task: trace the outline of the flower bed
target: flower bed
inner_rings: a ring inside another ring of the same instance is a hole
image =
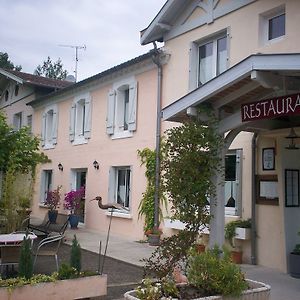
[[[220,300],[224,299],[229,300],[266,300],[270,299],[270,286],[263,283],[247,279],[247,282],[250,288],[242,292],[242,295],[238,297],[234,297],[226,296],[226,299],[222,296],[212,296],[197,298],[190,298],[190,300]],[[135,296],[135,291],[133,291],[135,290],[129,291],[124,294],[125,299],[130,300],[136,300],[140,299]],[[172,298],[172,300],[174,300],[177,298]]]
[[[28,299],[59,300],[68,300],[79,299],[102,296],[107,294],[107,275],[96,275],[94,276],[90,276],[73,279],[62,280],[58,280],[53,282],[45,282],[34,284],[28,284],[23,286],[15,287],[0,287],[0,300],[21,300]]]

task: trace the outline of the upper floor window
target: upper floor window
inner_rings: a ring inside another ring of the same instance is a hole
[[[15,85],[15,89],[14,92],[15,96],[18,96],[19,90],[19,85]]]
[[[79,144],[86,143],[90,137],[91,129],[91,99],[89,94],[85,94],[75,98],[75,99],[71,108],[70,123],[70,128],[69,133],[70,141],[74,144]]]
[[[285,7],[281,5],[281,6],[273,8],[272,9],[261,14],[260,13],[259,22],[259,36],[260,44],[263,45],[270,43],[275,42],[279,40],[283,37],[285,36],[286,26],[285,27],[286,20]]]
[[[57,107],[55,104],[54,106],[48,107],[43,114],[42,125],[42,135],[41,133],[42,146],[47,149],[53,148],[54,146],[57,142],[57,132],[58,126]]]
[[[19,130],[22,126],[22,112],[21,112],[14,114],[13,119],[13,126],[15,130]]]
[[[200,86],[223,72],[227,69],[227,40],[226,36],[225,36],[212,40],[204,44],[199,46],[199,67],[198,82],[198,86]]]
[[[110,134],[114,138],[119,138],[130,137],[136,129],[136,116],[137,94],[137,82],[132,82],[130,83],[125,83],[121,84],[114,89],[110,91],[108,98],[107,125],[106,123],[107,133]]]
[[[27,118],[27,125],[29,129],[29,132],[32,133],[32,115],[28,115]]]
[[[7,89],[5,92],[5,97],[4,95],[5,101],[8,101],[9,97],[9,92]]]
[[[223,72],[228,68],[228,35],[227,30],[222,30],[214,35],[200,40],[191,42],[189,54],[190,54],[189,61],[189,89],[193,90],[209,81]]]
[[[269,19],[268,26],[268,39],[271,40],[285,35],[285,14],[281,14],[281,15]]]

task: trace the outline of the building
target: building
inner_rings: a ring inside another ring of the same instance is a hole
[[[171,0],[167,2],[148,27],[142,32],[141,43],[145,44],[157,41],[163,41],[166,49],[171,55],[169,63],[164,67],[163,96],[163,120],[180,122],[183,118],[197,114],[196,108],[205,103],[212,107],[219,119],[219,132],[224,135],[225,145],[220,154],[221,158],[236,164],[236,175],[226,179],[225,185],[218,185],[216,199],[212,200],[211,212],[214,216],[210,225],[210,244],[224,244],[224,222],[238,217],[253,218],[252,243],[245,241],[242,246],[245,252],[247,261],[287,271],[287,256],[299,240],[297,233],[299,229],[299,172],[300,166],[298,145],[300,132],[299,124],[300,86],[300,44],[297,37],[300,2],[291,0],[229,1],[222,0],[190,1]],[[234,207],[228,200],[231,194],[235,200]],[[221,182],[225,179],[219,175],[218,181]]]

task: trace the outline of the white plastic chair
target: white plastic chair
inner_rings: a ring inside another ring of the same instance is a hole
[[[60,234],[54,233],[55,234],[50,233],[48,237],[40,241],[35,252],[34,267],[38,256],[53,256],[55,257],[57,272],[59,268],[58,263],[58,259],[57,255],[61,242],[64,237],[65,236]],[[55,247],[52,245],[56,243],[57,244]]]

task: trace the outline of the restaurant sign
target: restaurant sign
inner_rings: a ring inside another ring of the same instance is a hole
[[[282,116],[295,115],[300,115],[300,93],[291,95],[278,97],[270,99],[263,100],[256,102],[248,103],[241,105],[241,112],[242,122],[257,120],[264,119],[270,119]]]

